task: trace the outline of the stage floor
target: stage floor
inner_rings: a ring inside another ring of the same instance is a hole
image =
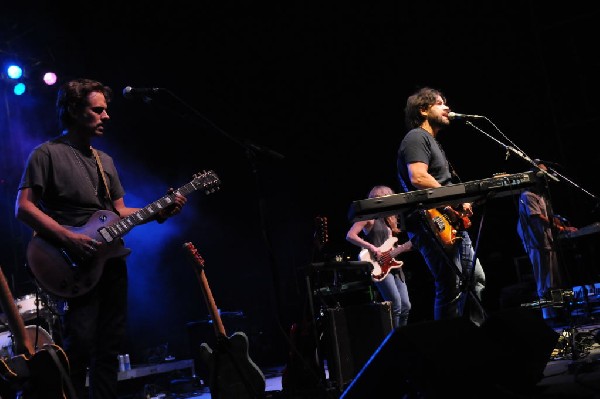
[[[576,308],[571,317],[562,322],[556,321],[549,327],[558,334],[558,339],[544,370],[542,379],[526,394],[521,393],[517,394],[507,393],[501,397],[520,399],[542,399],[575,398],[597,399],[600,395],[600,327],[600,309],[594,300],[592,308],[587,308],[585,313]],[[286,395],[282,390],[282,376],[284,365],[262,369],[266,379],[266,399],[314,399],[310,396]],[[186,392],[159,392],[152,396],[144,396],[144,398],[163,399],[206,399],[211,398],[210,390],[206,387],[198,386]],[[332,399],[337,399],[344,394],[338,389],[319,393],[313,398]],[[481,398],[499,397],[495,390],[491,396],[481,391]],[[514,360],[515,368],[525,360],[515,356]],[[123,396],[122,399],[132,399],[132,396]],[[393,374],[393,370],[389,369],[389,373]],[[529,334],[526,330],[523,334]],[[530,333],[535,334],[535,330]]]

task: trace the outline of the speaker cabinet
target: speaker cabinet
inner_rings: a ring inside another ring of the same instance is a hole
[[[340,399],[356,399],[368,397],[385,397],[386,393],[393,392],[396,397],[435,398],[453,397],[468,398],[491,398],[514,397],[531,394],[543,376],[543,372],[560,335],[546,325],[538,312],[533,312],[529,309],[510,309],[492,315],[479,327],[464,318],[417,323],[396,330],[388,336],[342,394]]]
[[[537,384],[543,377],[545,368],[558,341],[560,334],[547,325],[538,309],[522,308],[504,310],[494,313],[481,327],[482,333],[487,342],[491,343],[489,347],[490,371],[495,377],[495,381],[510,390],[519,391],[525,390]]]
[[[329,382],[341,391],[355,376],[358,372],[369,359],[375,350],[392,330],[391,303],[387,302],[380,303],[374,302],[365,304],[325,309],[324,320],[324,328],[322,348],[323,356],[327,361]]]

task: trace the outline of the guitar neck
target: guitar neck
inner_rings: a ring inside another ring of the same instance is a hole
[[[207,305],[213,324],[214,331],[217,337],[222,336],[226,337],[226,332],[223,324],[214,298],[204,271],[204,261],[192,243],[188,242],[183,245],[188,251],[194,261],[195,266],[194,271],[200,283],[205,301]]]
[[[178,193],[184,196],[200,189],[204,189],[208,193],[215,191],[220,183],[219,178],[211,171],[193,176],[194,180],[182,186],[134,213],[117,221],[116,223],[98,230],[106,242],[112,242],[114,239],[122,237],[136,226],[147,222],[161,210],[167,207],[175,202],[174,197]]]
[[[202,268],[198,268],[196,272],[200,281],[204,295],[213,323],[213,327],[216,335],[219,336],[226,336],[226,333],[223,322],[222,322],[218,308],[214,299],[209,285],[205,274]]]
[[[12,333],[15,340],[15,347],[16,353],[31,356],[35,353],[33,346],[27,335],[24,322],[18,310],[11,292],[4,274],[0,267],[0,302],[5,313],[9,328]]]

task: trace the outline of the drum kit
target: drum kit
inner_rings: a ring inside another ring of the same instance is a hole
[[[25,324],[25,332],[36,349],[46,344],[50,344],[54,343],[52,336],[52,328],[57,314],[54,309],[55,306],[50,299],[46,295],[33,293],[15,299],[16,307]],[[15,354],[15,345],[12,332],[8,328],[8,323],[5,313],[0,313],[0,359],[6,360],[12,358]],[[47,330],[42,326],[47,326]]]

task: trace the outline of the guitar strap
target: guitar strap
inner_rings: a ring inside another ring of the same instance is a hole
[[[63,366],[60,360],[56,354],[54,347],[50,343],[43,346],[48,352],[51,356],[53,360],[56,364],[61,374],[63,380],[67,386],[69,393],[69,399],[77,399],[77,397],[69,375]]]
[[[97,165],[99,169],[100,173],[105,189],[106,194],[106,198],[112,201],[111,198],[103,167],[98,153],[96,149],[90,146],[90,150],[91,149],[96,160]]]

